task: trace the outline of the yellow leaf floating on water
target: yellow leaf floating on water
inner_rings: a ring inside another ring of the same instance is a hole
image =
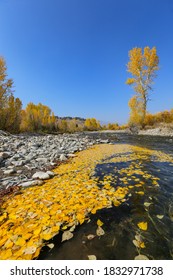
[[[91,211],[92,214],[96,214],[97,209],[95,208],[94,207]]]
[[[44,234],[43,232],[42,237],[44,240],[48,240],[52,238],[52,234],[45,234],[47,233]]]
[[[115,200],[113,202],[114,206],[118,207],[121,203],[119,202],[121,201]]]
[[[51,249],[55,248],[54,247],[54,244],[52,243],[46,245]]]
[[[135,192],[140,195],[144,195],[144,192],[142,191],[138,191],[140,192]]]
[[[145,248],[145,243],[143,242],[141,243],[140,244],[140,248]]]
[[[104,223],[99,219],[97,221],[97,225],[101,227]]]
[[[88,240],[92,240],[95,236],[96,235],[91,234],[90,233],[87,237]]]
[[[96,260],[97,259],[95,255],[88,255],[88,259],[91,260]]]
[[[147,256],[143,255],[139,254],[141,255],[136,256],[135,259],[136,260],[149,260],[149,258]]]
[[[99,226],[98,227],[96,231],[97,236],[101,236],[105,234],[104,230]]]
[[[159,219],[163,219],[164,215],[157,215],[155,216]]]
[[[69,231],[65,231],[62,236],[62,242],[70,239],[73,237],[73,233],[72,233]]]
[[[147,222],[141,222],[137,224],[140,229],[146,231],[148,227],[148,226]]]

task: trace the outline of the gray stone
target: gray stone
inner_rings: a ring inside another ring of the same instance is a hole
[[[8,152],[0,152],[0,158],[5,159],[9,157],[10,157],[11,154]]]
[[[46,171],[46,172],[50,177],[54,177],[55,173],[54,175],[54,172],[50,171]]]
[[[69,157],[76,157],[76,155],[74,154],[69,153],[69,154],[66,155]]]
[[[8,175],[16,173],[16,171],[13,167],[12,169],[8,169],[4,171],[4,175]]]
[[[22,166],[26,163],[25,162],[24,160],[19,160],[21,161],[13,161],[12,164],[17,167]]]
[[[67,157],[63,154],[60,155],[60,160],[63,161],[67,160]]]
[[[27,187],[39,185],[42,185],[44,183],[40,180],[32,180],[34,181],[22,182],[24,183],[19,183],[19,186],[23,187]]]
[[[49,160],[44,157],[39,157],[41,158],[36,158],[36,161],[41,162],[47,162]]]
[[[33,174],[32,178],[35,179],[43,179],[43,180],[51,178],[50,177],[50,175],[49,174],[45,172],[39,171],[40,172],[35,172],[37,173]]]

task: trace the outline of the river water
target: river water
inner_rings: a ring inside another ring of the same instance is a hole
[[[131,180],[131,189],[125,201],[119,207],[105,208],[100,210],[90,216],[90,222],[86,222],[75,229],[73,238],[65,242],[61,243],[62,234],[57,235],[49,242],[54,244],[53,250],[46,246],[42,250],[39,259],[48,259],[73,260],[88,259],[88,256],[93,255],[98,259],[109,260],[133,260],[136,256],[141,255],[145,256],[149,259],[162,260],[166,260],[173,259],[173,163],[169,159],[165,159],[167,155],[173,159],[173,139],[168,137],[148,136],[130,135],[126,134],[104,133],[99,136],[110,139],[111,143],[115,145],[120,144],[124,145],[129,144],[133,146],[156,151],[160,151],[166,155],[158,161],[153,159],[152,156],[146,156],[138,157],[138,152],[135,151],[137,159],[129,160],[129,162],[117,162],[109,158],[105,161],[98,164],[95,169],[94,176],[98,178],[98,184],[100,187],[104,176],[111,176],[111,185],[116,188],[117,180],[114,182],[115,177],[119,179],[118,184],[125,187],[123,179],[124,170],[128,169],[130,165],[137,164],[141,173],[148,174],[154,178],[158,178],[159,182],[158,186],[153,185],[154,180],[150,177],[143,182],[142,190],[138,191],[133,180],[140,181],[142,175],[136,175],[128,178]],[[101,236],[97,236],[96,232],[98,219],[102,221],[105,234]],[[98,137],[98,134],[92,133],[93,137]],[[145,225],[143,228],[139,225]]]

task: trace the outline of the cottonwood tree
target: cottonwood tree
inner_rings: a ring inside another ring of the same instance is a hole
[[[143,113],[142,102],[141,102],[138,100],[136,95],[135,95],[129,100],[128,105],[130,109],[130,113],[129,124],[131,126],[135,125],[136,126],[140,126],[142,122],[143,117]]]
[[[6,110],[9,96],[13,93],[12,92],[13,80],[7,78],[7,68],[5,60],[1,55],[0,58],[0,129],[5,129],[6,117]]]
[[[7,78],[7,68],[5,60],[3,57],[0,57],[0,129],[9,131],[10,132],[19,132],[20,122],[22,103],[20,99],[13,96],[13,80]]]
[[[141,105],[141,115],[142,113],[141,123],[142,127],[144,124],[146,113],[147,105],[149,98],[149,93],[152,89],[153,82],[155,77],[156,77],[156,71],[160,68],[158,67],[159,61],[159,59],[157,54],[156,47],[153,47],[151,50],[149,47],[145,47],[143,52],[142,53],[142,48],[138,48],[136,47],[129,51],[129,59],[130,59],[127,65],[127,71],[131,73],[132,74],[132,78],[128,78],[126,82],[126,84],[131,85],[133,86],[136,93],[136,99]]]
[[[100,123],[99,121],[94,118],[87,118],[85,121],[84,125],[87,130],[99,130],[101,128]]]
[[[21,131],[51,131],[55,129],[55,125],[56,119],[54,115],[54,114],[49,107],[40,103],[37,105],[31,102],[29,103],[28,103],[25,109],[26,110],[22,110],[21,117],[22,118],[20,127]]]

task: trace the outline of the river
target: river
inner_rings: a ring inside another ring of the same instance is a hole
[[[99,210],[90,216],[90,220],[80,225],[75,229],[73,238],[65,242],[61,243],[62,234],[57,235],[49,242],[54,244],[54,249],[44,246],[38,259],[80,260],[84,259],[88,259],[88,256],[95,256],[96,259],[109,260],[133,260],[136,256],[141,255],[149,259],[162,260],[166,260],[173,259],[173,139],[168,137],[130,135],[123,133],[104,133],[99,136],[110,139],[112,145],[130,145],[129,160],[127,151],[123,156],[127,158],[126,162],[120,161],[116,161],[117,156],[113,155],[105,160],[96,165],[93,176],[97,178],[98,186],[102,187],[103,178],[109,177],[112,187],[116,188],[118,183],[119,186],[126,187],[128,177],[128,185],[130,184],[129,192],[124,202],[117,207],[105,208]],[[103,224],[104,234],[100,236],[96,234],[98,218]],[[98,137],[98,133],[92,133],[93,137]],[[153,151],[157,152],[156,156]],[[140,147],[134,149],[132,147]]]

